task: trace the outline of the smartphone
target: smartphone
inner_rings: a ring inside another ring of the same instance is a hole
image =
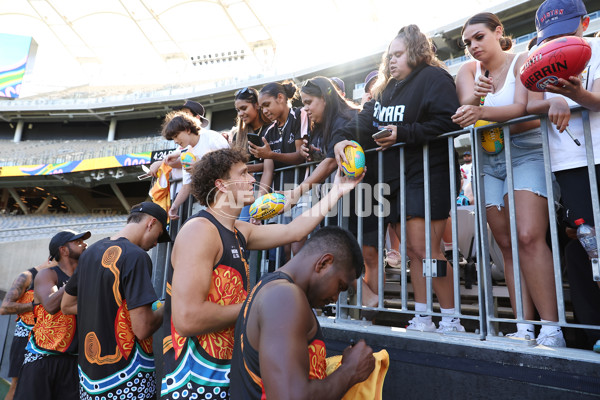
[[[264,146],[264,144],[261,137],[257,134],[251,133],[247,133],[248,141],[249,141],[255,145],[260,147]]]
[[[384,130],[381,130],[372,135],[372,138],[376,140],[381,139],[388,137],[392,135],[392,132],[386,129],[382,129]]]

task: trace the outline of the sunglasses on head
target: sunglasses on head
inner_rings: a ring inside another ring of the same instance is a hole
[[[252,88],[244,87],[236,92],[235,95],[236,98],[241,97],[239,96],[246,95],[252,97],[257,98],[256,92],[251,89]]]

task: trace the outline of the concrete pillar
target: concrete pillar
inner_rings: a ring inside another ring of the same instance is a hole
[[[110,186],[127,213],[130,211],[131,207],[128,203],[125,197],[120,190],[116,183],[111,183]]]
[[[209,122],[208,127],[207,125],[206,129],[211,129],[212,121],[212,110],[205,109],[205,117]]]
[[[110,142],[115,140],[116,130],[117,122],[116,118],[112,117],[110,121],[109,130],[107,140]]]
[[[24,213],[25,214],[29,214],[29,211],[27,207],[22,201],[14,188],[8,188],[8,191],[18,205]]]
[[[23,130],[24,126],[24,122],[23,120],[19,120],[17,123],[15,130],[14,137],[13,141],[16,143],[21,141],[22,137]]]
[[[52,201],[53,200],[53,196],[50,194],[48,194],[39,207],[34,213],[35,214],[44,214],[48,213],[48,207]]]

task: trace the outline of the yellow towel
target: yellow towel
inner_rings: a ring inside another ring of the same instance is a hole
[[[375,368],[369,377],[364,381],[357,384],[350,388],[343,398],[343,400],[382,400],[382,393],[384,380],[389,367],[389,354],[385,349],[373,354],[376,361]],[[330,357],[327,358],[327,368],[326,372],[328,376],[341,365],[342,355]]]

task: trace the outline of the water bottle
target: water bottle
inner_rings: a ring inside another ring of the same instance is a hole
[[[584,223],[584,219],[579,218],[574,222],[578,226],[577,231],[577,236],[581,244],[586,251],[588,255],[591,259],[598,257],[598,253],[596,240],[595,229]]]

